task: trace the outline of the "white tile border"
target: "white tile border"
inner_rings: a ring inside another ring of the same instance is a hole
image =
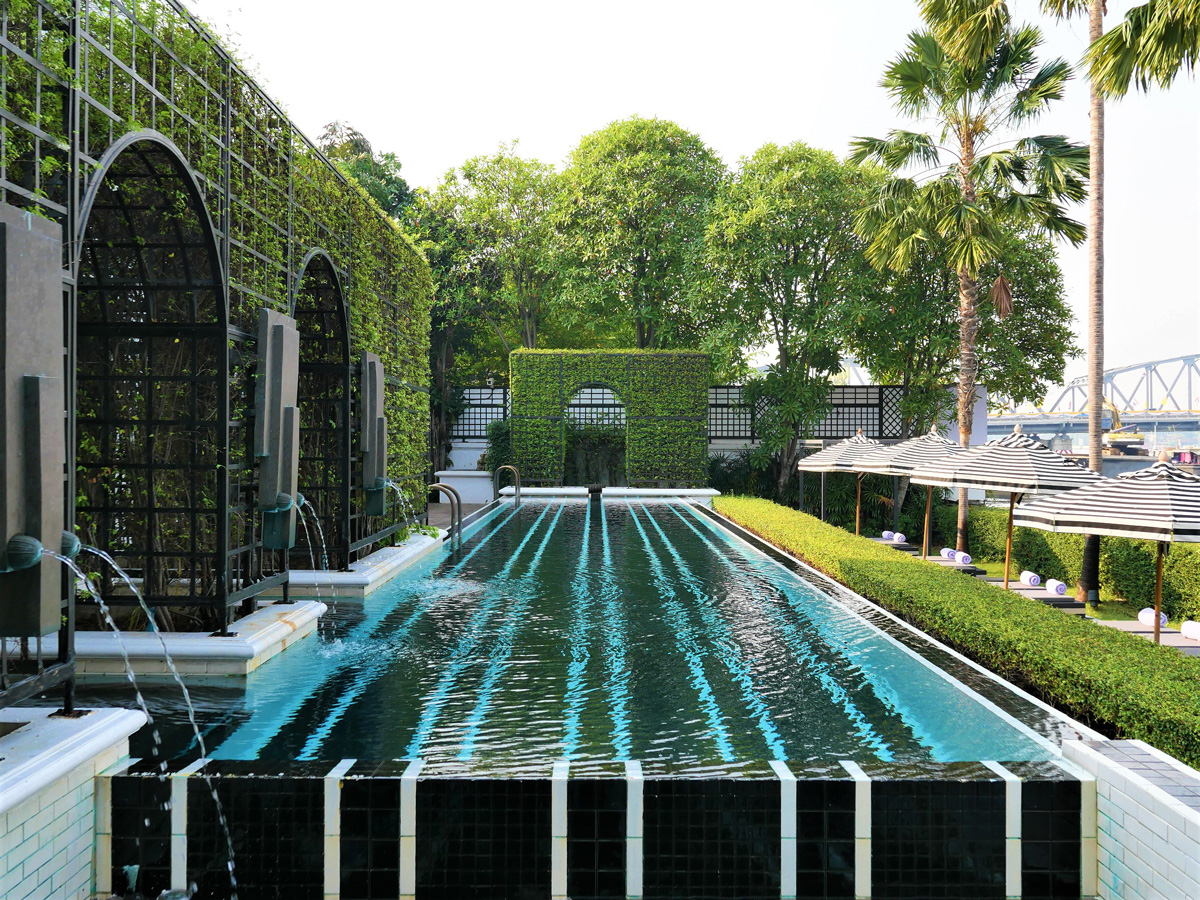
[[[133,765],[141,760],[127,757],[97,775],[95,801],[95,840],[93,856],[93,867],[95,878],[95,889],[98,894],[103,895],[111,893],[113,889],[111,880],[112,870],[112,778],[123,773]]]
[[[781,807],[781,900],[794,900],[797,893],[797,838],[798,834],[797,811],[797,779],[784,761],[774,760],[769,763],[780,781]]]
[[[324,813],[323,818],[323,868],[324,896],[325,900],[340,900],[341,869],[340,838],[341,817],[340,813],[342,780],[348,771],[355,763],[356,759],[342,759],[323,778]]]
[[[689,499],[710,507],[712,498],[720,495],[719,491],[712,489],[635,488],[628,487],[604,487],[602,498],[621,500],[634,498],[655,499]],[[574,498],[585,498],[589,496],[587,487],[563,486],[559,487],[522,487],[521,492],[522,499],[539,499],[569,497]],[[510,499],[515,497],[515,489],[511,486],[500,489],[501,498]]]
[[[643,878],[644,824],[643,808],[644,792],[644,778],[640,761],[627,760],[625,764],[627,791],[626,838],[626,900],[639,900],[643,897],[644,882]]]
[[[872,845],[871,835],[872,829],[871,779],[855,761],[843,760],[839,762],[851,776],[855,783],[855,900],[867,900],[871,897],[872,877],[872,863],[871,859]]]
[[[554,762],[552,771],[551,786],[551,900],[568,900],[567,893],[568,874],[567,869],[568,794],[567,790],[570,762],[564,758]]]
[[[982,761],[983,765],[1003,779],[1006,788],[1005,821],[1005,862],[1006,896],[1017,900],[1022,896],[1022,784],[1019,777],[995,761]]]
[[[78,718],[56,717],[52,708],[9,707],[0,710],[0,722],[27,724],[0,738],[0,806],[0,813],[5,813],[60,778],[124,741],[145,724],[146,718],[141,711],[124,709],[95,709]]]
[[[425,765],[425,760],[411,760],[401,777],[400,814],[400,880],[399,893],[401,900],[414,900],[416,891],[416,796],[419,775]]]

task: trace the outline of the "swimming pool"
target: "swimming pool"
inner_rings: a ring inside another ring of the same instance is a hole
[[[248,676],[238,725],[211,755],[226,760],[424,759],[428,775],[463,773],[541,773],[552,760],[569,759],[575,772],[620,760],[639,760],[648,773],[683,775],[733,774],[775,759],[817,765],[848,759],[899,762],[1047,759],[1057,753],[1053,743],[855,612],[801,573],[784,567],[687,502],[586,501],[564,498],[503,504],[470,529],[461,551],[431,555],[353,609],[340,603],[331,634],[301,643]]]

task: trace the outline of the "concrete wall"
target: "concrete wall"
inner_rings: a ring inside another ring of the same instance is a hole
[[[1116,741],[1108,742],[1065,742],[1065,757],[1097,777],[1098,896],[1103,900],[1193,900],[1200,897],[1200,773],[1140,741]]]

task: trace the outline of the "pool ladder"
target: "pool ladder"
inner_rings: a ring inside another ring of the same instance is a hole
[[[462,503],[461,496],[455,488],[443,483],[431,484],[429,490],[442,492],[449,498],[451,509],[451,520],[448,538],[452,552],[456,549],[461,550],[462,544]]]
[[[521,495],[521,483],[519,471],[514,465],[502,465],[496,469],[493,475],[494,501],[500,499],[500,489],[499,484],[501,471],[508,470],[512,472],[514,477],[515,493],[515,501],[516,505],[520,505]]]

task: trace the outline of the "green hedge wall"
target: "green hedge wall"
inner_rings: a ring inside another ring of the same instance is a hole
[[[1142,606],[1153,606],[1155,582],[1155,542],[1105,537],[1101,539],[1101,589],[1105,595],[1124,599]],[[1057,578],[1072,586],[1077,582],[1081,568],[1084,539],[1082,535],[1059,534],[1026,528],[1014,528],[1013,561],[1016,570],[1030,569],[1045,578]],[[1200,618],[1200,545],[1176,544],[1171,547],[1164,564],[1163,607],[1171,619]],[[1007,508],[971,507],[968,525],[969,552],[978,560],[1003,562],[1005,554]],[[956,526],[956,507],[938,509],[938,527],[941,534],[952,534]]]
[[[948,644],[1076,718],[1121,737],[1142,739],[1195,766],[1200,762],[1200,664],[1173,650],[1060,612],[1029,599],[902,554],[798,512],[758,498],[717,497],[713,505],[721,513]]]
[[[523,481],[561,483],[564,476],[565,410],[573,395],[582,387],[598,385],[611,389],[626,407],[626,478],[630,485],[702,486],[707,481],[707,427],[710,362],[706,354],[659,351],[617,351],[517,350],[510,355],[510,385],[512,401],[512,451]]]

